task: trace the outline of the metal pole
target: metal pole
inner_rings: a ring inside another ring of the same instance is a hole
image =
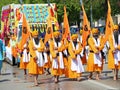
[[[23,0],[19,0],[20,4],[22,5],[23,4]]]
[[[47,0],[48,4],[48,6],[50,6],[50,2],[51,1]]]
[[[93,20],[92,11],[92,0],[91,1],[91,6],[90,11],[91,13],[90,17],[91,15],[91,28],[93,25],[92,24]]]
[[[82,0],[80,0],[80,4],[82,5]]]

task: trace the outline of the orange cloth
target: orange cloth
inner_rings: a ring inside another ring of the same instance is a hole
[[[30,74],[43,74],[44,73],[43,68],[44,67],[39,67],[35,59],[34,59],[36,56],[36,52],[34,51],[37,51],[32,49],[35,47],[33,43],[33,42],[32,38],[29,42],[28,48],[29,46],[30,60],[28,66],[28,70]],[[40,47],[36,49],[40,52],[43,52],[44,50],[44,44],[41,39],[39,42],[40,43]]]
[[[22,32],[21,45],[21,49],[22,47],[26,42],[30,36],[30,28],[28,23],[24,14],[23,15],[23,21],[22,28]]]
[[[53,63],[54,58],[57,58],[59,63],[59,56],[55,55],[57,54],[54,49],[55,47],[54,42],[55,41],[51,40],[50,45],[50,52],[53,60],[52,61],[52,65]],[[51,70],[51,74],[53,75],[60,76],[58,75],[63,75],[64,73],[64,69],[61,69],[59,68],[60,66],[58,62],[58,69],[54,69],[52,66]],[[57,51],[59,52],[62,52],[65,48],[63,44],[61,44],[60,48],[59,46]]]
[[[114,30],[114,25],[113,20],[111,14],[111,9],[110,5],[109,0],[108,1],[108,9],[107,16],[106,25],[105,34],[105,38],[104,42],[105,44],[108,39],[110,34],[112,34],[113,28]]]
[[[87,63],[86,57],[85,53],[84,55],[81,59],[83,65]]]
[[[78,50],[75,50],[73,53],[73,47],[71,42],[70,42],[68,47],[68,51],[70,55],[68,58],[68,76],[66,77],[71,78],[76,78],[81,76],[81,73],[77,73],[76,71],[72,71],[71,68],[71,62],[73,58],[76,58],[76,55],[80,53],[82,51],[82,47],[80,43],[79,44],[78,42],[79,46]]]
[[[69,22],[68,19],[66,9],[65,5],[64,7],[64,17],[63,24],[64,22],[63,30],[65,30],[61,32],[63,32],[62,39],[62,40],[68,38],[70,34]]]
[[[20,60],[20,69],[27,69],[28,62],[23,62],[22,58],[23,60],[23,57],[21,57]]]
[[[64,57],[66,56],[63,56],[65,68],[64,71],[66,77],[68,77],[68,56]],[[64,51],[65,49],[68,55],[67,49],[68,49],[69,42],[65,39],[64,38],[62,42],[64,46]]]
[[[98,34],[98,29],[97,28],[93,28],[92,30],[92,34]]]
[[[60,32],[59,31],[55,31],[53,34],[54,37],[56,37],[60,35]]]
[[[17,52],[16,47],[12,47],[12,54],[16,59],[17,55]]]
[[[28,67],[28,63],[30,62],[23,62],[23,54],[20,58],[20,69],[27,69]],[[19,47],[19,52],[17,53],[19,53],[23,52],[24,48],[21,49],[20,44],[21,46],[21,40],[19,43],[18,49]],[[29,50],[27,48],[27,52],[29,52]],[[28,48],[28,46],[26,47]]]
[[[50,55],[47,55],[48,62],[46,64],[45,62],[44,68],[51,68],[51,64]]]
[[[78,37],[78,35],[77,34],[73,34],[71,38],[72,38],[72,40],[79,38]]]
[[[83,39],[82,43],[83,47],[85,47],[87,43],[86,42],[87,38],[90,33],[90,29],[91,30],[89,22],[85,11],[84,8],[83,3],[82,5],[83,17],[83,30],[82,39]]]
[[[38,35],[38,31],[37,30],[33,30],[35,31],[32,31],[32,36],[37,36]]]
[[[112,35],[110,35],[108,41],[109,39],[109,45],[110,47],[108,53],[108,67],[109,69],[113,69],[117,68],[120,69],[120,64],[119,62],[119,66],[116,66],[114,63],[114,55],[113,51],[115,50],[113,42],[113,38]],[[119,45],[118,48],[119,50]]]
[[[98,50],[95,46],[95,44],[93,38],[94,37],[90,37],[88,40],[89,47],[89,51],[93,51],[94,52],[90,52],[88,57],[87,66],[87,71],[90,72],[98,71],[102,71],[102,66],[100,67],[97,66],[99,65],[95,65],[94,62],[94,54],[98,52]]]
[[[49,12],[49,16],[47,22],[47,27],[45,36],[44,41],[45,45],[46,43],[49,39],[53,38],[53,29],[51,20],[50,7],[48,8]]]

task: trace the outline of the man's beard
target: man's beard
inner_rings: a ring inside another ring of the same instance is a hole
[[[55,42],[60,42],[60,38],[55,38]]]
[[[76,47],[77,43],[77,39],[76,41],[73,41],[74,46]]]
[[[92,36],[96,39],[98,39],[98,35],[94,35]]]
[[[34,38],[35,44],[37,44],[38,46],[39,42],[39,38]]]
[[[120,32],[116,31],[112,34],[114,35],[115,43],[118,44],[118,37],[119,33]]]

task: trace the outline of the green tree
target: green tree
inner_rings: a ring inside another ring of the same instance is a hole
[[[64,5],[66,5],[68,17],[70,24],[71,25],[76,22],[79,23],[80,20],[79,19],[81,9],[80,0],[49,0],[51,4],[52,3],[56,3],[57,5],[58,20],[60,23],[64,21],[63,20],[64,10],[63,9]],[[85,10],[87,14],[89,20],[90,22],[90,15],[91,13],[90,8],[92,4],[93,21],[94,19],[94,21],[97,20],[101,18],[105,18],[106,17],[107,9],[107,0],[82,0],[84,4]],[[112,11],[112,16],[116,14],[119,14],[120,12],[120,0],[110,0],[111,7]],[[19,0],[1,0],[0,7],[0,12],[1,14],[2,6],[3,6],[13,3],[18,4],[19,2]],[[48,3],[48,0],[23,0],[23,3],[26,4],[33,4]]]

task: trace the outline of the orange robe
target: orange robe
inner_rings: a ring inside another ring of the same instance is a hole
[[[100,71],[102,71],[102,64],[100,68],[97,63],[96,65],[94,62],[94,54],[100,52],[97,50],[102,50],[103,46],[98,46],[100,47],[96,48],[94,40],[92,36],[88,39],[89,48],[89,52],[90,50],[87,63],[87,69],[85,69],[89,72]],[[101,61],[102,61],[102,60],[101,59]]]
[[[80,54],[81,50],[82,52],[82,47],[79,41],[78,44],[79,46],[77,50],[76,48],[74,52],[73,49],[72,42],[70,42],[68,48],[69,55],[68,60],[68,78],[76,78],[81,76],[82,72],[78,73],[76,72],[78,71],[73,71],[71,70],[72,64],[72,59],[76,59],[75,58],[77,59],[76,55]],[[81,63],[82,63],[82,62],[81,61]],[[81,67],[82,67],[82,66],[81,65]]]
[[[51,68],[51,64],[50,53],[49,55],[46,51],[47,55],[47,59],[48,61],[49,62],[45,63],[44,68]],[[48,47],[47,47],[48,49],[50,48]]]
[[[64,46],[65,51],[62,53],[66,54],[66,56],[63,55],[64,63],[65,67],[64,72],[66,77],[68,77],[68,47],[69,43],[65,38],[64,41],[61,42],[65,45]],[[67,53],[65,53],[65,52],[66,52]]]
[[[63,75],[64,73],[64,68],[60,68],[60,56],[57,56],[56,50],[58,53],[64,51],[64,49],[65,49],[63,44],[60,42],[61,44],[62,45],[58,47],[58,50],[53,49],[55,48],[55,45],[53,40],[52,39],[50,42],[50,53],[52,57],[52,61],[51,74],[53,75],[60,76],[58,75]],[[53,59],[54,60],[57,59],[58,64],[57,62],[58,68],[54,68],[53,65],[53,61],[54,63]],[[63,58],[63,57],[62,56],[62,58]]]
[[[20,45],[19,47],[20,52],[21,50],[20,55],[20,69],[27,69],[27,66],[29,62],[24,62],[23,59],[23,54],[24,48],[20,49]],[[29,52],[28,47],[27,45],[27,54]],[[28,55],[28,57],[29,57],[29,56]],[[28,59],[28,61],[29,61],[29,60]]]
[[[32,38],[29,42],[28,48],[29,46],[30,60],[28,66],[28,70],[30,74],[43,74],[44,72],[43,71],[43,67],[39,67],[37,63],[37,60],[35,60],[35,56],[36,58],[37,56],[35,51],[37,51],[33,49],[35,46],[33,42],[33,40]],[[40,44],[38,48],[37,49],[38,52],[43,52],[44,50],[44,42],[43,44],[42,40],[39,41]]]
[[[108,68],[111,69],[116,69],[114,68],[120,69],[120,63],[119,61],[119,66],[116,66],[114,62],[114,55],[113,51],[115,51],[114,42],[113,37],[114,36],[110,35],[108,41],[109,41],[109,45],[108,58]],[[120,46],[118,44],[118,50],[120,50]]]
[[[102,47],[98,49],[101,50],[104,48],[104,42],[105,36],[101,36],[99,37],[100,41],[100,45]],[[102,58],[102,71],[103,69],[104,62],[103,57]]]

